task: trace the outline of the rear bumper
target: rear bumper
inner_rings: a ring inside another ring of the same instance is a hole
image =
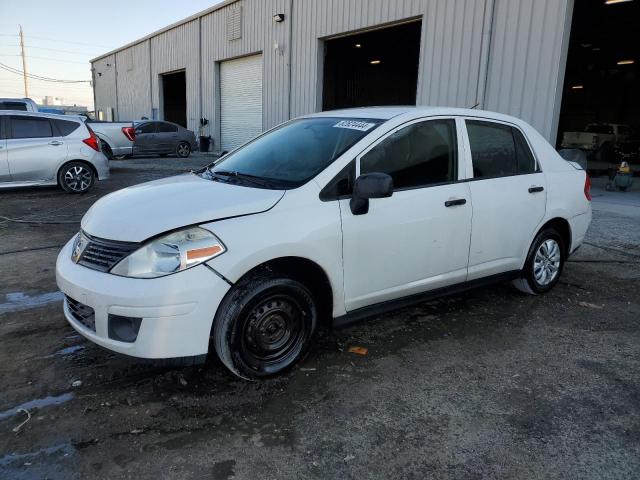
[[[132,279],[97,271],[74,263],[71,259],[72,239],[60,252],[56,265],[56,276],[58,287],[69,298],[93,310],[93,329],[73,314],[68,299],[64,301],[64,315],[72,327],[89,340],[107,349],[134,357],[156,359],[199,356],[207,353],[212,322],[219,304],[229,288],[228,284],[205,266],[200,266],[175,274],[153,279]],[[118,341],[109,336],[109,322],[113,320],[113,316],[128,317],[141,320],[137,336],[133,342]]]

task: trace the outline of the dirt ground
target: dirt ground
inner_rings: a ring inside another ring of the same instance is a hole
[[[61,245],[78,231],[81,215],[101,196],[115,189],[180,172],[207,162],[202,156],[185,161],[174,159],[141,159],[113,162],[112,178],[82,196],[69,196],[54,188],[0,191],[0,215],[22,222],[0,220],[0,479],[168,478],[185,479],[377,478],[392,479],[461,478],[640,478],[640,194],[605,192],[598,180],[594,194],[594,220],[585,246],[571,259],[558,286],[548,295],[533,297],[518,293],[507,283],[411,307],[325,335],[300,367],[280,378],[261,383],[250,383],[233,378],[214,357],[201,367],[177,369],[115,355],[82,339],[65,321],[55,281],[55,260]],[[349,354],[348,346],[368,347],[368,355]]]

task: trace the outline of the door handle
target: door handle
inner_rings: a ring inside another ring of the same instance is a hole
[[[531,193],[535,193],[544,191],[544,187],[542,186],[532,186],[528,188],[528,192]]]
[[[462,199],[448,200],[444,202],[445,207],[449,207],[453,206],[462,205],[466,204],[466,199]]]
[[[49,141],[49,145],[58,146],[63,144],[63,142],[55,140],[50,142]]]

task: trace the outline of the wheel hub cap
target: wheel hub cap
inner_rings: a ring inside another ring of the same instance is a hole
[[[561,252],[559,244],[554,239],[547,239],[541,244],[536,252],[534,259],[534,266],[533,271],[535,280],[539,285],[544,286],[549,285],[557,276],[559,271],[561,260]]]

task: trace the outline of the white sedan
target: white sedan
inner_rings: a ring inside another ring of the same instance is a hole
[[[511,280],[523,291],[533,294],[545,293],[557,283],[566,260],[581,244],[591,220],[589,176],[578,165],[563,160],[538,132],[521,120],[496,113],[449,108],[387,107],[324,112],[291,120],[267,132],[200,171],[126,188],[98,200],[81,221],[82,230],[62,249],[57,262],[57,283],[66,296],[63,310],[69,323],[84,336],[107,349],[136,357],[202,360],[213,348],[226,366],[239,377],[257,379],[277,374],[291,367],[307,352],[322,323],[341,325],[383,311],[490,282]]]

